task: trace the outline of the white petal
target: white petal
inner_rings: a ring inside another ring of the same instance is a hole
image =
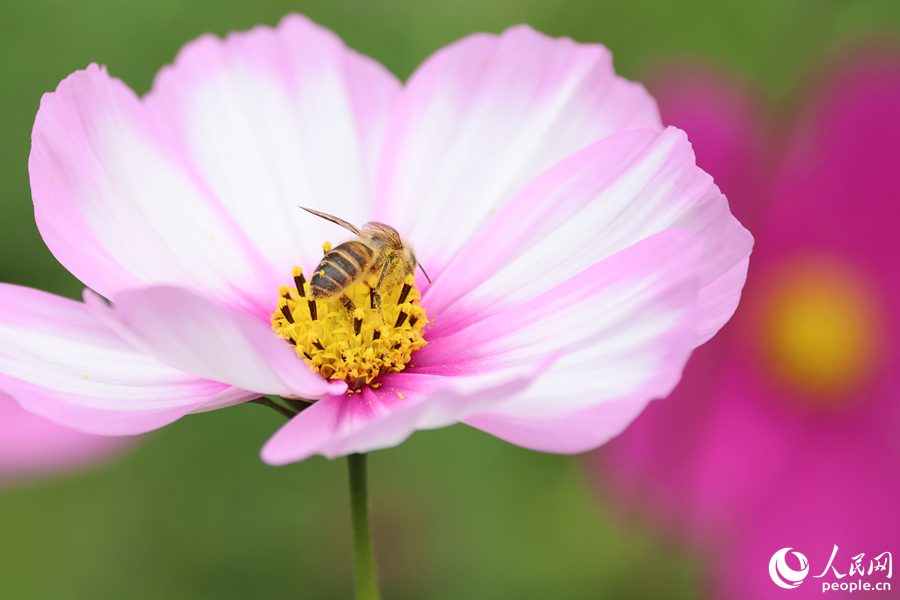
[[[335,34],[299,15],[287,15],[275,30],[260,26],[248,32],[230,34],[224,41],[207,35],[183,47],[173,65],[160,71],[146,102],[177,132],[184,152],[216,197],[246,232],[263,256],[288,278],[295,263],[312,270],[319,261],[323,241],[351,235],[299,209],[298,205],[319,209],[361,226],[371,215],[378,161],[389,112],[401,87],[396,78],[377,62],[348,49]]]
[[[93,65],[61,82],[56,92],[44,96],[35,122],[29,166],[36,220],[45,242],[60,262],[89,287],[107,296],[121,289],[156,283],[179,284],[252,312],[263,313],[269,309],[266,298],[277,291],[278,280],[240,230],[191,171],[165,127],[121,81],[109,77],[105,70]]]
[[[109,308],[101,298],[86,289],[85,300],[108,325],[137,348],[180,370],[265,395],[269,394],[313,399],[331,393],[342,393],[346,388],[344,381],[329,383],[311,369],[286,342],[275,335],[268,324],[209,301],[184,289],[162,286],[122,292],[113,297],[113,306]]]
[[[624,133],[608,138],[565,160],[529,185],[484,227],[427,292],[423,300],[441,332],[454,331],[534,297],[610,256],[655,234],[674,228],[683,228],[705,243],[700,266],[700,300],[702,311],[696,343],[703,343],[730,317],[739,299],[753,238],[731,215],[726,201],[707,174],[695,166],[693,154],[684,133],[672,127],[659,135],[647,130]]]
[[[92,314],[85,305],[36,290],[0,283],[0,391],[16,399],[23,407],[52,421],[87,432],[114,435],[134,434],[152,430],[175,420],[208,402],[233,404],[253,397],[228,385],[194,376],[171,368],[131,347]]]
[[[399,82],[380,65],[347,49],[334,34],[297,15],[287,16],[277,29],[262,27],[221,40],[207,35],[185,46],[172,66],[163,69],[144,100],[96,65],[67,77],[55,92],[44,96],[35,124],[29,167],[38,225],[49,248],[64,265],[91,288],[108,297],[120,290],[155,284],[178,285],[262,318],[274,308],[279,284],[289,281],[292,266],[315,267],[325,238],[349,234],[297,208],[297,204],[319,208],[354,221],[364,221],[370,213],[382,136]]]
[[[397,228],[417,248],[427,270],[438,273],[448,261],[484,223],[529,181],[563,158],[613,133],[643,127],[662,129],[655,103],[642,87],[615,76],[609,51],[602,46],[578,44],[567,38],[552,39],[523,25],[508,30],[500,36],[481,34],[470,36],[434,54],[412,75],[399,100],[389,123],[376,201],[376,218]]]

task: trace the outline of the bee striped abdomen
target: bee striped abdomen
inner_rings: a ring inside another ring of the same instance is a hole
[[[310,281],[310,293],[313,298],[325,298],[333,295],[350,285],[366,272],[367,268],[374,256],[373,250],[359,241],[349,241],[339,245],[326,254],[316,269]]]

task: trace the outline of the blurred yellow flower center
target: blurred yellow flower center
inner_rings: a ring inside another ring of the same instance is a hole
[[[293,271],[295,287],[281,286],[279,304],[271,319],[274,331],[294,346],[298,355],[327,379],[343,379],[353,388],[370,383],[378,374],[402,371],[410,361],[412,352],[426,345],[422,328],[428,323],[425,311],[417,302],[421,298],[411,275],[397,285],[380,289],[381,309],[372,290],[375,280],[355,283],[329,298],[314,300],[310,299],[309,284],[298,266]]]
[[[871,376],[878,359],[880,344],[879,311],[872,292],[864,278],[848,267],[834,261],[804,260],[789,264],[774,275],[762,306],[759,334],[763,353],[775,375],[794,390],[814,399],[818,405],[838,405],[852,391]]]

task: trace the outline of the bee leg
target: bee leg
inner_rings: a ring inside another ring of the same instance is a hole
[[[387,273],[391,262],[386,260],[381,269],[378,281],[372,289],[370,286],[370,303],[374,302],[381,317],[382,322],[385,323],[381,297],[379,291]]]
[[[381,316],[383,322],[384,320],[384,316],[381,297],[379,293],[376,289],[371,289],[371,293],[377,307],[379,313]]]
[[[380,275],[375,287],[376,290],[380,290],[383,282],[387,274],[392,262],[389,258],[384,263],[381,269]]]
[[[341,294],[340,300],[345,309],[352,315],[356,308],[352,300],[345,294]]]

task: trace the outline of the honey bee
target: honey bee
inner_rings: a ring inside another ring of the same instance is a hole
[[[422,266],[418,263],[412,248],[406,245],[394,228],[378,222],[370,222],[359,228],[337,217],[305,207],[300,207],[308,212],[341,226],[357,235],[357,239],[344,242],[327,252],[317,267],[310,281],[309,291],[312,300],[325,299],[340,294],[342,303],[348,311],[353,312],[354,308],[352,301],[342,291],[359,281],[368,281],[377,274],[378,280],[371,289],[372,298],[380,312],[382,307],[380,292],[382,288],[396,285],[415,272],[417,265],[431,284],[430,279]]]

